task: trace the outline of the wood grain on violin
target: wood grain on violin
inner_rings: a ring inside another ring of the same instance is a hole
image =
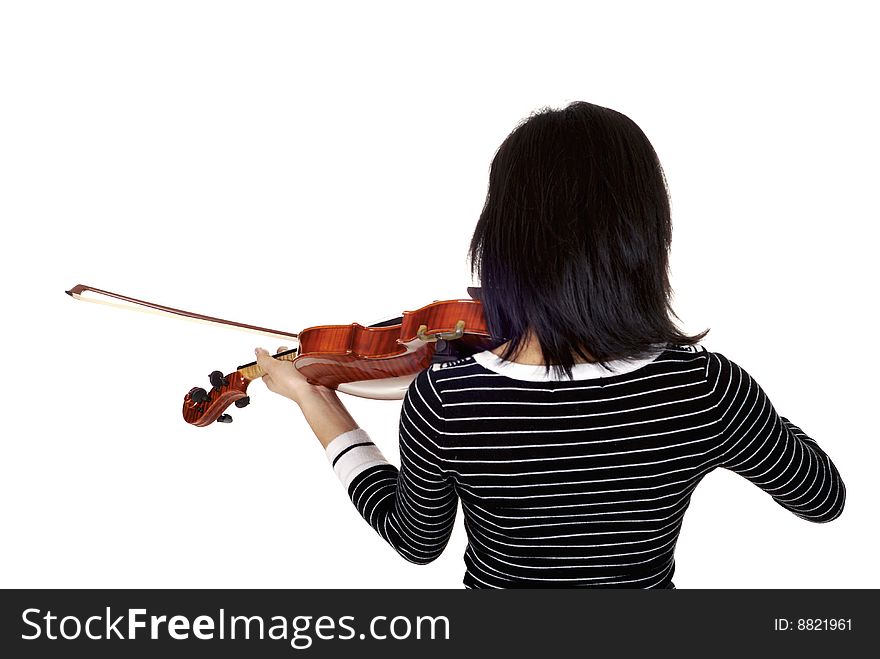
[[[431,364],[437,341],[458,341],[464,345],[482,346],[489,337],[480,303],[474,300],[457,300],[432,303],[416,311],[404,312],[401,323],[382,327],[365,327],[356,323],[343,326],[324,326],[308,328],[300,332],[298,356],[294,364],[312,382],[347,392],[362,390],[373,394],[354,394],[374,398],[402,398],[406,388],[397,378],[413,376]],[[359,389],[355,384],[380,381]]]
[[[188,312],[85,286],[79,285],[65,292],[80,300],[82,292],[89,291],[161,312],[297,340],[297,347],[274,355],[276,359],[291,361],[311,382],[357,396],[375,399],[401,399],[415,376],[435,361],[457,358],[496,346],[501,342],[490,336],[476,288],[467,289],[473,299],[437,301],[413,311],[405,311],[401,317],[371,326],[358,324],[314,326],[296,333],[284,332]],[[212,387],[209,391],[195,386],[184,397],[182,413],[188,424],[204,426],[217,421],[231,421],[231,417],[223,412],[232,404],[242,407],[248,404],[247,388],[250,382],[262,376],[263,372],[254,361],[225,376],[218,372],[211,373]]]

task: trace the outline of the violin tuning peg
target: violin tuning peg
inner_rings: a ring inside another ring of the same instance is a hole
[[[230,423],[234,420],[233,419],[230,414],[221,414],[217,419],[218,424],[219,423]]]
[[[249,396],[246,396],[242,398],[237,400],[234,403],[237,408],[243,408],[250,404],[250,400]]]
[[[227,385],[227,381],[222,372],[215,370],[209,374],[209,380],[212,386],[216,388],[221,388]]]
[[[202,388],[196,388],[191,391],[190,395],[190,399],[195,403],[200,403],[205,401],[209,398],[208,394],[206,390]]]

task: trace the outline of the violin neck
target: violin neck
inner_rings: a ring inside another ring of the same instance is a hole
[[[252,381],[263,376],[264,372],[255,361],[241,366],[236,369],[243,377],[250,381]],[[282,351],[272,357],[284,361],[292,361],[297,358],[298,353],[297,349]]]

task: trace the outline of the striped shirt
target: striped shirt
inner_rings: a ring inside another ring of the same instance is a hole
[[[488,351],[430,367],[417,375],[404,398],[400,420],[400,469],[387,462],[362,428],[341,434],[327,446],[327,456],[360,514],[405,560],[421,564],[435,560],[447,545],[460,499],[468,540],[464,586],[471,588],[544,587],[673,588],[674,551],[691,495],[702,478],[718,466],[734,471],[764,490],[782,507],[807,521],[828,522],[841,515],[847,491],[832,460],[803,430],[778,414],[760,386],[744,369],[720,353],[699,346],[658,345],[638,359],[611,361],[611,374],[599,364],[575,364],[572,380],[546,375],[543,367],[504,361]]]

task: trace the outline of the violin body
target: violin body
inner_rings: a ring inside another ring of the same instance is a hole
[[[371,326],[357,324],[316,326],[302,330],[298,336],[299,347],[276,354],[275,358],[290,361],[310,382],[357,396],[373,399],[402,399],[416,375],[435,362],[458,358],[497,346],[500,342],[490,336],[479,300],[472,299],[435,302],[417,310],[404,312],[402,317]],[[248,384],[263,374],[256,361],[239,367],[216,384],[210,392],[195,387],[183,398],[183,418],[192,425],[203,426],[218,421],[232,420],[223,412],[233,403],[243,408],[249,399],[246,393]]]
[[[432,303],[414,312],[405,312],[399,324],[366,327],[357,323],[349,325],[311,327],[300,332],[298,355],[294,362],[299,371],[312,382],[353,395],[375,399],[401,399],[416,374],[432,364],[438,343],[454,341],[459,351],[486,349],[490,339],[483,317],[481,304],[474,300],[458,300]],[[456,324],[463,322],[462,335],[454,337]]]

